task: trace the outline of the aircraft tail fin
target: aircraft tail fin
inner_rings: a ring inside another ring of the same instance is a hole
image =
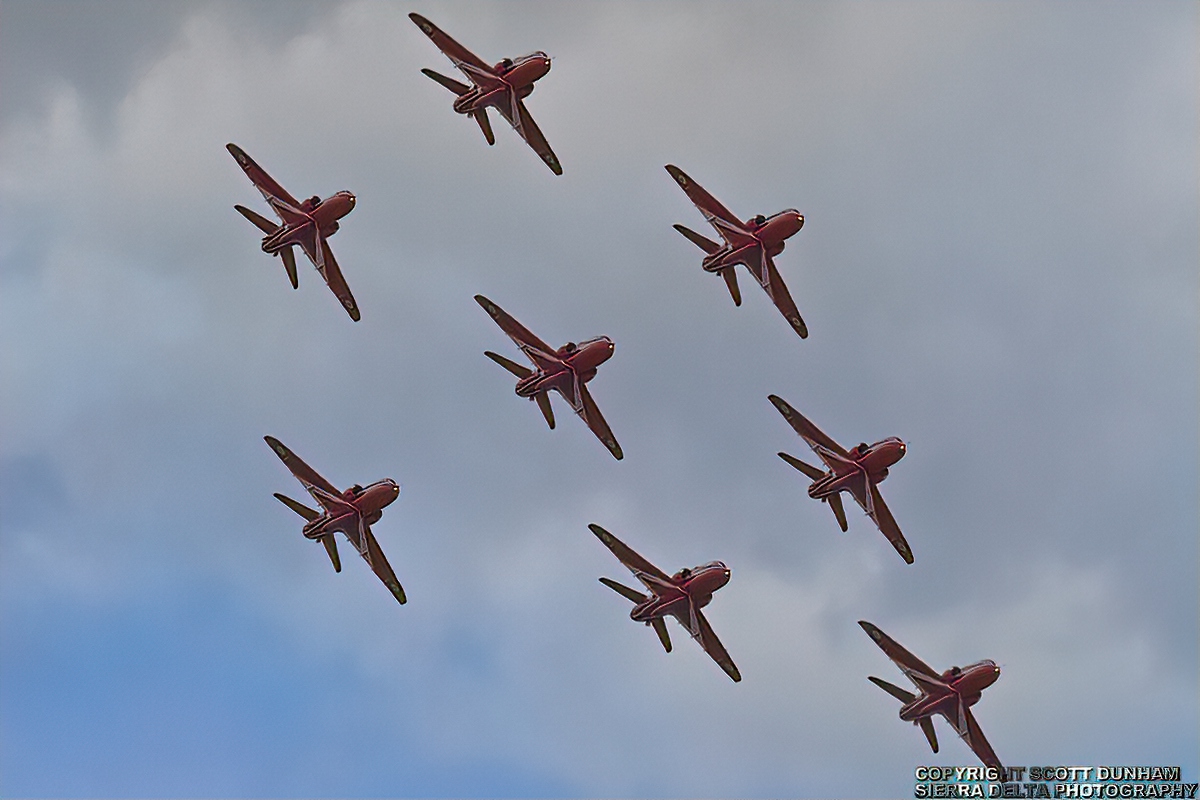
[[[311,521],[319,517],[320,513],[308,507],[293,499],[279,493],[273,495],[281,502],[300,516],[304,517],[307,521]]]
[[[234,208],[245,218],[266,234],[270,235],[274,233],[278,230],[279,226],[253,211],[241,205],[235,205]]]
[[[433,80],[454,93],[459,96],[467,94],[471,88],[453,79],[429,69],[422,69],[421,72]]]
[[[647,595],[643,594],[612,579],[601,577],[599,581],[628,599],[636,603],[640,603],[646,599]],[[655,631],[666,652],[672,652],[672,644],[663,618],[659,617],[651,620],[649,623]]]
[[[636,603],[641,602],[646,599],[647,596],[614,580],[602,576],[599,581],[606,586],[632,601]]]
[[[895,698],[904,703],[910,702],[916,698],[916,695],[892,684],[875,677],[869,675],[868,679],[877,686]]]
[[[532,369],[516,363],[491,351],[485,351],[485,355],[495,362],[520,379],[527,377],[533,373]]]
[[[472,113],[472,115],[479,125],[489,146],[495,145],[494,134],[485,108],[481,108]]]
[[[717,243],[694,231],[682,225],[676,224],[672,226],[690,241],[708,254],[712,254],[722,247]]]
[[[825,476],[825,471],[820,469],[784,452],[780,452],[776,454],[792,467],[800,471],[815,482]]]
[[[838,522],[842,532],[847,532],[848,527],[844,509],[840,493],[830,495],[827,500]]]

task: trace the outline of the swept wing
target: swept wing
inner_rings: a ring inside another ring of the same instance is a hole
[[[806,442],[831,470],[839,458],[843,461],[851,460],[848,452],[829,437],[781,398],[775,395],[769,395],[769,399],[793,428]],[[830,458],[830,454],[836,458]]]
[[[561,365],[561,360],[554,354],[557,352],[491,301],[482,295],[476,295],[475,299],[479,304],[537,367],[542,370],[556,368]]]
[[[884,652],[893,663],[923,692],[930,690],[945,689],[946,685],[938,673],[871,623],[860,619],[859,624]]]
[[[621,448],[595,402],[588,391],[585,384],[579,382],[577,392],[580,405],[576,410],[589,428],[600,440],[617,460],[621,460],[624,456]]]
[[[501,104],[496,106],[499,111],[516,131],[557,176],[563,174],[561,165],[544,136],[534,121],[523,102],[517,98],[515,93],[511,93],[513,98],[511,108],[507,109]]]
[[[232,143],[227,143],[227,149],[267,202],[286,224],[302,220],[304,216],[299,210],[300,203],[270,176],[239,147]]]
[[[589,524],[589,528],[600,540],[618,559],[627,568],[652,592],[657,595],[662,593],[664,585],[673,585],[668,576],[606,530],[595,524]]]
[[[489,88],[496,86],[499,82],[490,66],[427,19],[419,14],[410,12],[409,17],[433,42],[472,83]]]
[[[738,218],[710,194],[675,165],[666,165],[665,169],[684,191],[688,197],[707,220],[729,245],[742,246],[750,243],[755,240],[745,229]]]
[[[726,650],[715,634],[707,620],[693,602],[689,603],[691,619],[685,626],[708,655],[736,682],[741,682],[741,676],[739,671]]]
[[[802,338],[807,338],[808,330],[796,306],[773,261],[761,246],[758,251],[762,254],[762,275],[755,275],[772,301],[785,318]]]
[[[396,576],[368,525],[364,523],[361,527],[360,534],[360,552],[378,578],[383,582],[400,604],[406,604],[406,595]]]
[[[266,442],[291,472],[319,502],[321,495],[341,496],[339,490],[321,476],[288,448],[275,438],[271,436],[264,436]]]
[[[994,767],[1000,771],[1003,777],[1005,771],[1003,765],[987,740],[968,706],[960,700],[958,712],[958,720],[949,719],[952,725],[963,740],[980,759],[985,765]]]

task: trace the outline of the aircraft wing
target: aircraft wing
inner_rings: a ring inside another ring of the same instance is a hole
[[[361,536],[365,546],[360,551],[372,570],[392,593],[401,605],[406,603],[406,596],[391,567],[368,525],[363,524],[361,531]]]
[[[902,672],[923,692],[929,688],[946,687],[938,673],[871,623],[860,619],[859,624]]]
[[[326,494],[340,497],[340,492],[335,487],[322,477],[278,440],[271,436],[264,436],[265,440],[296,478],[315,496],[312,490],[315,488]]]
[[[747,233],[739,219],[710,194],[675,165],[666,165],[666,170],[683,190],[705,218],[727,242],[738,246],[748,244],[753,238]]]
[[[579,383],[577,390],[580,407],[575,410],[592,431],[608,449],[617,460],[623,459],[623,453],[612,432],[587,389],[585,384]]]
[[[896,522],[876,485],[867,480],[870,504],[865,509],[880,530],[906,562],[912,564],[914,559],[910,549]]]
[[[409,17],[433,42],[472,83],[490,88],[500,84],[493,71],[491,67],[424,17],[416,13],[410,13]]]
[[[797,308],[772,259],[766,254],[765,249],[760,248],[762,253],[763,269],[763,276],[759,278],[761,284],[773,302],[796,331],[801,338],[807,338],[808,333],[807,328],[799,313]]]
[[[229,142],[227,149],[267,202],[285,223],[293,223],[305,217],[299,210],[300,203],[272,178],[237,145]]]
[[[770,400],[793,428],[829,467],[833,468],[829,458],[826,453],[830,453],[845,460],[850,460],[849,453],[781,398],[775,395],[769,395]]]
[[[692,635],[709,656],[736,682],[742,681],[740,673],[708,622],[694,603],[689,603],[691,617],[690,624],[686,625]]]
[[[523,102],[513,94],[512,109],[506,109],[502,104],[495,106],[514,129],[557,176],[562,174],[562,167],[539,128],[534,121]]]
[[[962,739],[981,760],[986,765],[998,769],[1004,775],[1005,770],[968,706],[961,699],[953,712],[943,714]]]
[[[354,321],[360,321],[360,314],[359,310],[330,247],[327,240],[319,235],[317,239],[323,258],[323,265],[322,276],[329,287]]]
[[[606,530],[595,524],[589,524],[589,528],[632,573],[649,589],[656,594],[661,593],[655,590],[663,588],[659,584],[672,585],[669,577]],[[647,577],[653,580],[647,582]]]
[[[546,369],[558,366],[562,361],[555,355],[556,350],[545,343],[499,307],[482,295],[476,295],[475,299],[502,329],[539,369]]]

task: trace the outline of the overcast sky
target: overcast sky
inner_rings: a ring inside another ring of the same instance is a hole
[[[916,765],[978,763],[941,719],[938,756],[867,676],[906,682],[854,622],[869,619],[938,669],[991,657],[1004,671],[974,712],[1005,764],[1175,764],[1195,782],[1198,753],[1198,218],[1196,3],[444,3],[0,2],[0,796],[564,796],[904,796]],[[743,271],[740,309],[671,223],[705,230],[703,220],[662,167],[676,163],[742,217],[796,207],[807,221],[776,261],[812,333],[802,342]],[[766,399],[777,392],[846,446],[900,435],[910,448],[881,488],[917,559],[907,567],[856,506],[846,535],[776,451],[812,456]],[[331,243],[363,314],[354,324],[303,258],[297,292],[233,204],[268,210],[223,146],[235,141],[297,197],[351,189],[359,202]],[[554,432],[482,350],[519,354],[471,297],[483,292],[552,345],[608,334],[617,350],[589,387],[627,455],[618,463],[557,397]],[[420,69],[454,70],[406,14],[424,14],[488,62],[545,49],[554,66],[526,102],[565,168],[556,178],[498,117],[494,148]],[[373,530],[410,597],[402,608],[344,543],[341,575],[271,492],[301,493],[262,435],[278,436],[338,487],[394,477],[404,490]],[[745,678],[734,685],[673,621],[671,655],[596,578],[632,579],[586,528],[600,523],[668,572],[720,558],[733,574],[705,612]]]

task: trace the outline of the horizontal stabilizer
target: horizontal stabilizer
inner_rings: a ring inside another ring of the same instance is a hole
[[[938,745],[935,731],[933,725],[932,717],[924,717],[919,720],[919,724],[927,739],[934,753],[938,753]]]
[[[643,594],[614,580],[602,576],[598,581],[630,600],[636,603],[641,602],[646,599],[646,595]]]
[[[548,424],[549,428],[553,430],[555,427],[555,420],[548,393],[543,391],[535,395],[535,399],[539,408]]]
[[[671,653],[672,647],[664,618],[660,617],[652,620],[651,624],[658,636],[666,651]]]
[[[735,271],[732,267],[721,269],[721,274],[725,281],[731,296],[736,306],[740,307],[741,303],[741,296],[737,281],[737,276]]]
[[[686,238],[710,255],[720,249],[721,245],[686,227],[676,223],[673,227]]]
[[[788,454],[780,451],[777,455],[783,460],[790,465],[801,472],[814,481],[819,480],[825,476],[825,471]]]
[[[472,115],[479,125],[489,146],[495,145],[495,137],[485,108],[481,108],[472,113]]]
[[[848,526],[840,493],[836,493],[829,496],[827,499],[834,514],[843,533],[848,531]]]
[[[293,289],[298,289],[298,282],[294,250],[289,246],[280,250],[279,254],[283,261],[290,281]]]
[[[261,230],[264,234],[271,235],[280,227],[279,226],[253,211],[241,205],[235,205],[234,208],[244,217]]]
[[[320,516],[319,512],[307,507],[295,500],[279,493],[275,493],[274,496],[285,505],[299,515],[310,521]]]
[[[444,75],[442,75],[430,69],[422,69],[421,72],[436,82],[453,92],[458,96],[462,96],[470,91],[470,87]]]
[[[333,535],[329,534],[320,538],[328,554],[336,572],[341,573],[341,568],[340,559],[338,553],[336,541]]]
[[[522,379],[534,373],[533,370],[510,360],[491,351],[485,351],[485,355],[517,377]]]
[[[904,703],[911,702],[916,696],[912,693],[876,677],[870,676],[867,679],[897,699]]]

